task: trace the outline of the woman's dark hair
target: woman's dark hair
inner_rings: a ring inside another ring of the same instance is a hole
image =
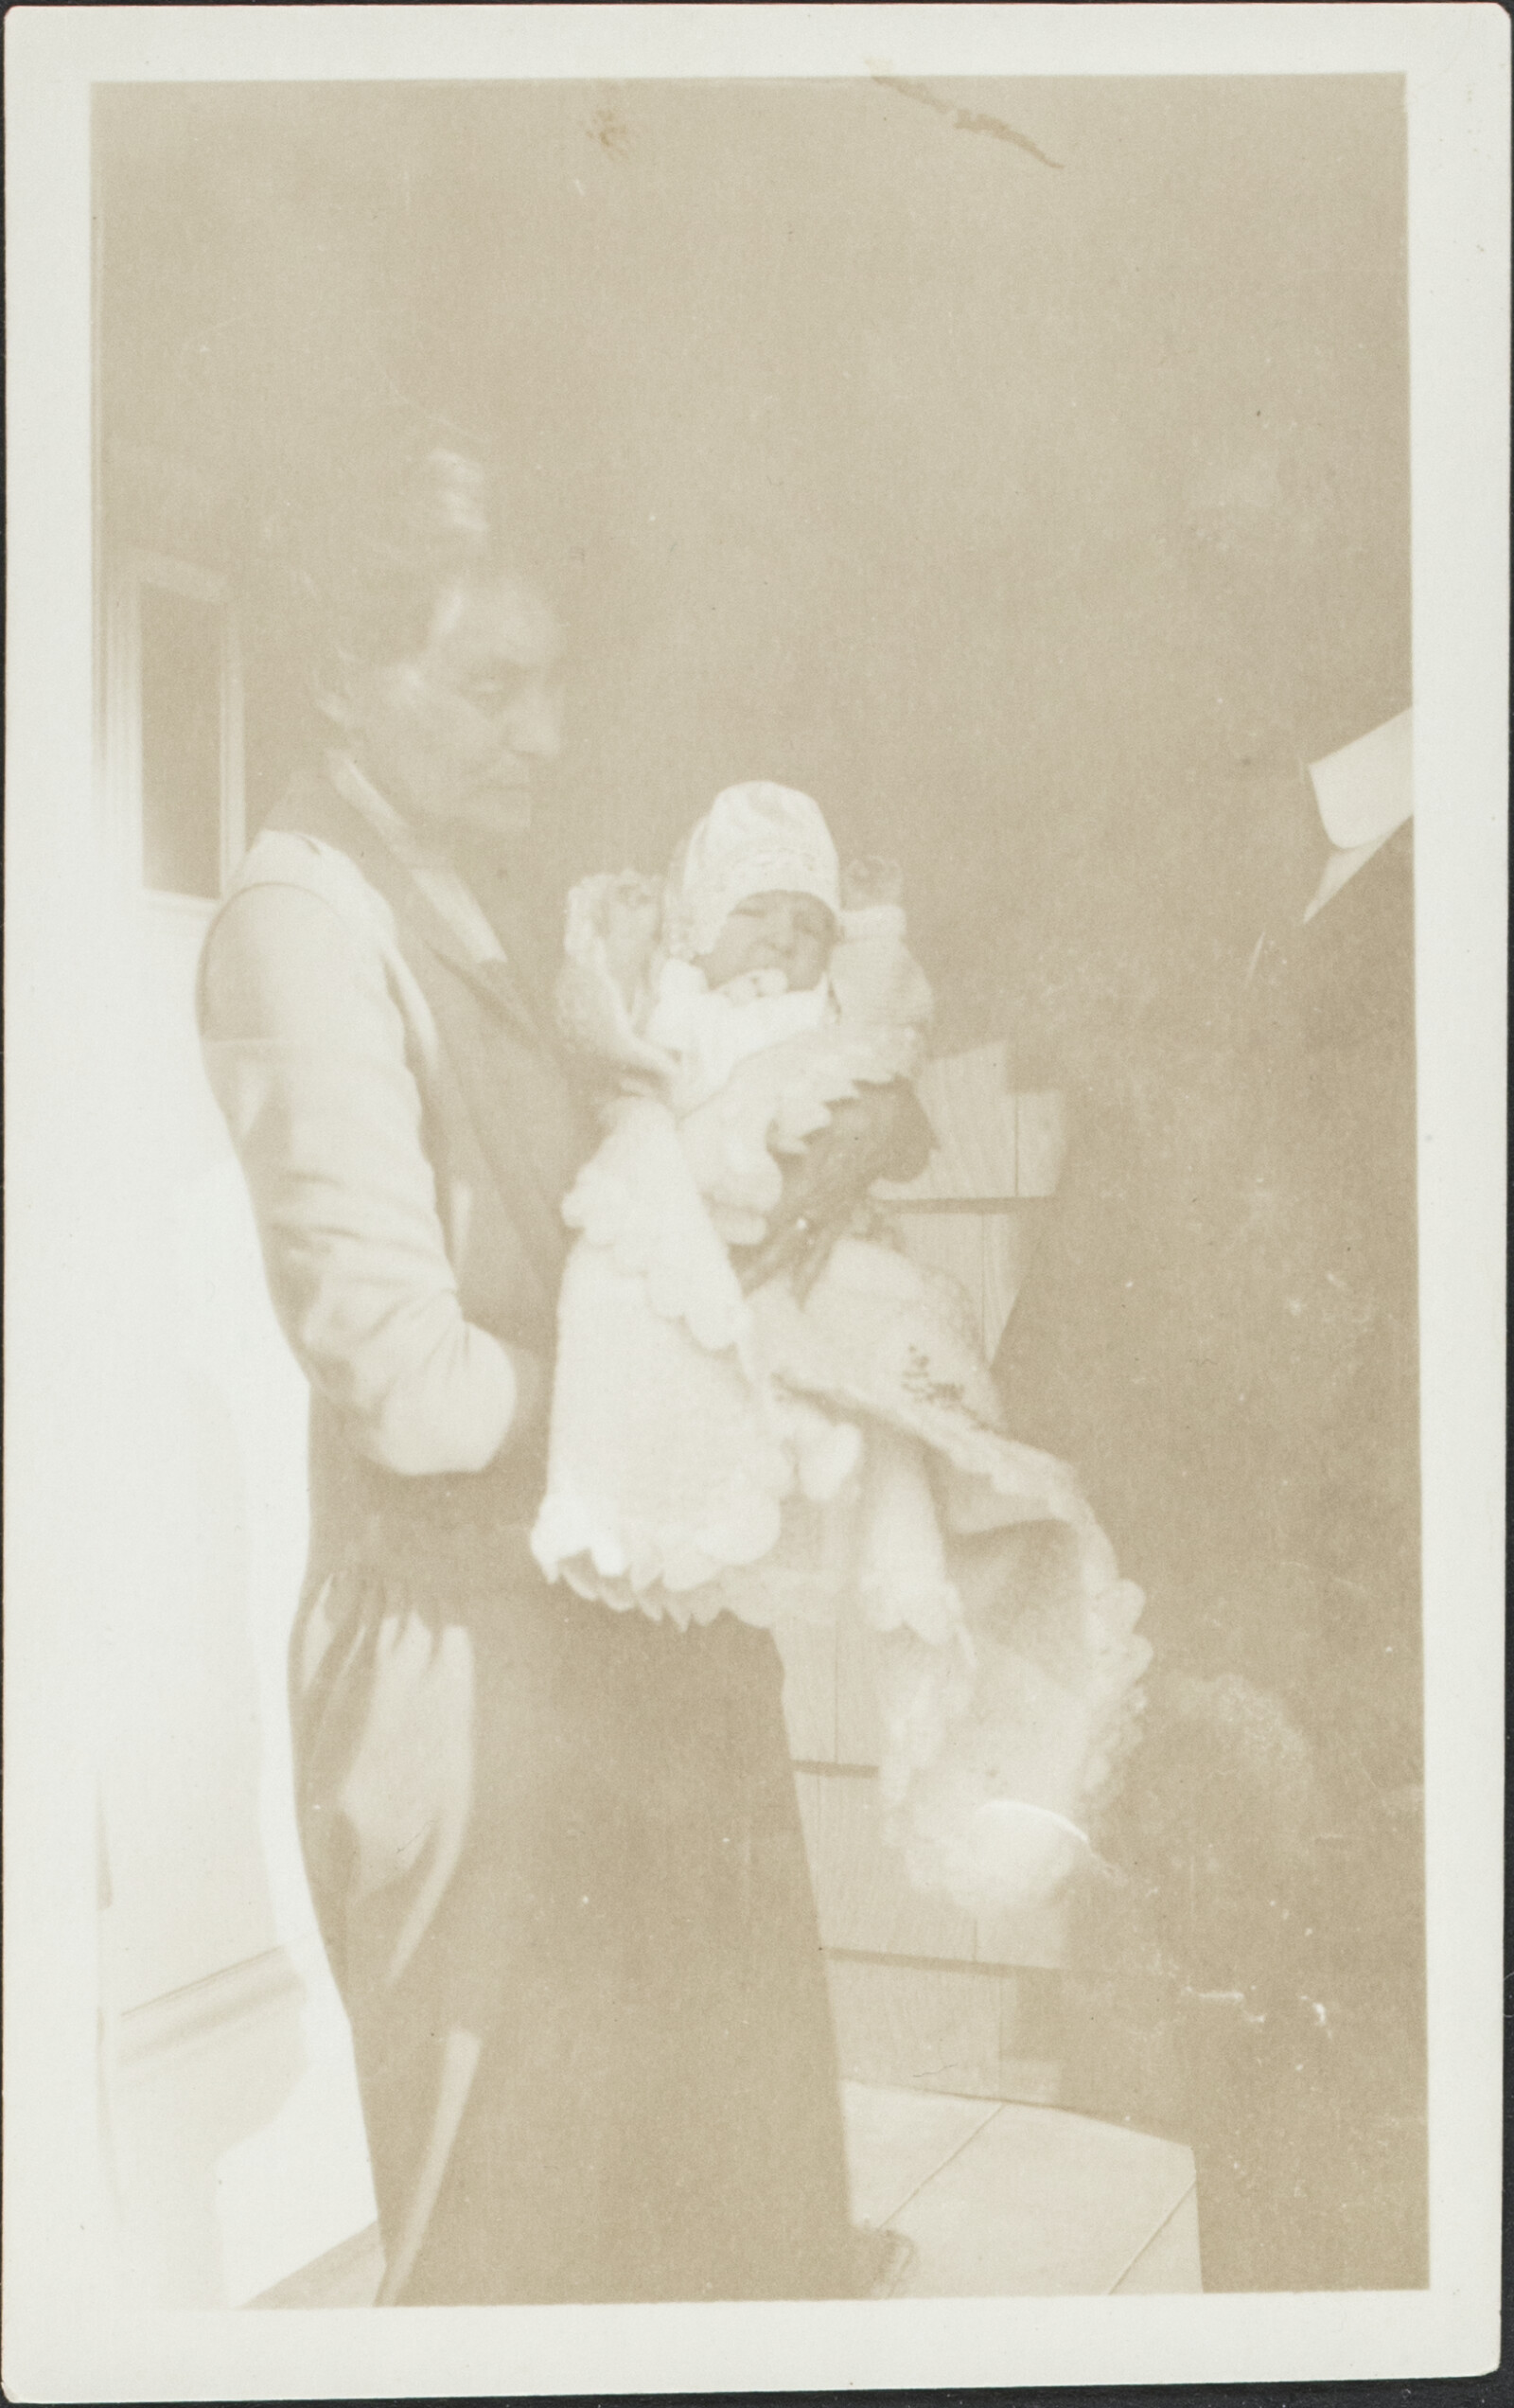
[[[458,584],[520,572],[518,560],[507,551],[498,477],[484,462],[438,440],[432,428],[326,463],[313,496],[300,503],[287,499],[265,515],[262,541],[284,621],[283,637],[298,646],[311,689],[328,691],[355,669],[411,659],[424,646],[439,598]]]

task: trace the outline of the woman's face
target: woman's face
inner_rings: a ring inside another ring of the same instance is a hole
[[[358,672],[333,708],[361,765],[388,800],[416,821],[468,825],[497,833],[519,830],[531,822],[531,779],[537,763],[555,757],[560,739],[557,665],[562,643],[551,609],[526,586],[502,578],[450,590],[438,603],[424,648],[410,662]]]
[[[743,973],[775,967],[784,971],[791,993],[814,988],[824,972],[836,937],[833,916],[821,901],[808,894],[776,892],[753,895],[733,907],[711,950],[698,964],[712,991]]]

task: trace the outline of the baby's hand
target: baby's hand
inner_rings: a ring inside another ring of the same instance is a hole
[[[624,993],[630,996],[648,967],[661,923],[662,881],[627,871],[607,885],[600,900],[597,915],[607,965]]]
[[[789,991],[786,973],[776,966],[741,973],[728,982],[717,991],[733,1003],[741,1005],[780,996]]]
[[[885,857],[868,856],[849,862],[842,872],[841,895],[843,910],[858,911],[880,906],[896,906],[903,900],[903,875],[900,863]]]

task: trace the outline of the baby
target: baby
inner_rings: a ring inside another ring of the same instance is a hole
[[[764,782],[726,789],[678,852],[666,881],[600,876],[571,896],[559,1006],[566,1034],[615,1074],[603,1142],[563,1208],[578,1235],[561,1292],[547,1491],[532,1541],[542,1568],[590,1597],[687,1624],[728,1610],[757,1623],[851,1616],[874,1636],[885,1743],[882,1782],[917,1879],[985,1907],[1054,1887],[1089,1850],[1082,1822],[1125,1741],[1148,1650],[1133,1634],[1140,1594],[1118,1581],[1108,1548],[1065,1467],[1008,1438],[961,1293],[914,1264],[863,1217],[836,1242],[803,1295],[786,1275],[744,1289],[731,1249],[762,1246],[791,1160],[849,1098],[914,1074],[933,1002],[908,948],[896,871],[873,860],[843,877],[825,819],[809,796]],[[1052,1521],[1064,1532],[1053,1575],[1036,1576],[1037,1550],[1015,1546],[1025,1524]]]
[[[683,1228],[675,1192],[695,1186],[720,1253],[680,1236],[678,1263],[663,1262],[655,1292],[681,1279],[680,1317],[731,1340],[747,1317],[727,1249],[760,1245],[782,1189],[783,1166],[829,1118],[833,1105],[915,1070],[934,999],[907,948],[896,866],[876,860],[856,864],[843,878],[825,818],[808,795],[764,781],[726,789],[678,851],[665,882],[626,875],[586,880],[571,896],[558,1012],[573,1039],[621,1069],[632,1089],[652,1074],[665,1114],[622,1110],[607,1156],[624,1191],[634,1142],[643,1205],[658,1192],[664,1231]],[[861,1434],[760,1373],[751,1344],[744,1350],[748,1396],[805,1496],[829,1497],[858,1459]],[[567,1205],[571,1222],[605,1224],[593,1164]],[[685,1166],[659,1153],[668,1113],[679,1129]],[[644,1469],[637,1484],[638,1520],[655,1485]],[[685,1505],[692,1467],[685,1448],[679,1481]],[[732,1475],[723,1462],[716,1485],[729,1501]]]
[[[667,881],[631,874],[586,879],[571,895],[558,1012],[573,1040],[628,1068],[674,1069],[669,1100],[681,1117],[724,1086],[737,1063],[774,1045],[844,1018],[857,1026],[923,1032],[933,1011],[930,988],[907,950],[897,865],[875,859],[853,863],[844,876],[819,807],[801,792],[764,782],[726,789],[678,851]]]

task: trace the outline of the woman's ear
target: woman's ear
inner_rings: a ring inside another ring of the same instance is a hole
[[[309,688],[312,700],[319,715],[330,724],[344,732],[349,732],[357,725],[360,716],[354,698],[350,680],[343,674],[342,664],[338,664],[311,679]]]
[[[358,724],[361,714],[354,694],[361,675],[361,663],[343,647],[327,646],[310,673],[308,690],[317,713],[331,725],[347,732]]]

